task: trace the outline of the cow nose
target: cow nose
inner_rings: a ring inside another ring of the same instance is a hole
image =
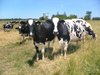
[[[30,33],[29,36],[34,37],[34,33]]]
[[[54,35],[58,35],[60,33],[56,32],[53,32]]]
[[[32,36],[34,34],[30,33],[29,36]]]
[[[32,33],[29,34],[32,35]]]

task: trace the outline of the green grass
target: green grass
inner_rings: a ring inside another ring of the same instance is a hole
[[[41,56],[41,50],[39,56],[40,58],[41,59],[37,62],[35,61],[36,59],[36,51],[32,40],[27,40],[22,44],[19,43],[22,41],[22,37],[19,35],[17,30],[15,30],[15,29],[7,33],[8,32],[3,32],[2,28],[2,24],[6,21],[0,21],[0,35],[3,35],[0,38],[0,75],[100,75],[100,21],[88,21],[92,26],[94,31],[97,35],[97,41],[93,40],[92,38],[92,41],[90,36],[87,36],[86,38],[84,46],[81,41],[80,43],[79,41],[79,46],[77,50],[76,47],[76,43],[72,42],[71,41],[68,47],[66,60],[63,59],[63,56],[60,55],[60,48],[57,39],[56,40],[56,47],[54,52],[53,50],[53,45],[51,41],[50,46],[50,48],[48,52],[47,49],[47,42],[46,45],[45,55],[45,59],[46,60],[42,61]],[[17,24],[13,27],[17,27],[19,25]],[[41,47],[39,48],[41,49]]]

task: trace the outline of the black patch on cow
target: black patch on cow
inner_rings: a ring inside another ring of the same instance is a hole
[[[79,23],[80,23],[80,20],[75,21]]]
[[[70,40],[70,38],[69,31],[67,25],[65,25],[61,22],[65,22],[62,20],[58,22],[58,26],[57,26],[59,34],[57,35],[59,40],[61,40],[62,37],[65,42],[66,39],[69,43]]]

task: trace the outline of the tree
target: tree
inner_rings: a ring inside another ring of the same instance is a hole
[[[93,17],[92,20],[100,20],[100,17]]]
[[[38,19],[40,20],[45,20],[45,18],[43,16]]]
[[[66,16],[66,12],[65,11],[63,15]]]
[[[90,20],[91,18],[91,13],[93,12],[89,11],[86,11],[86,15],[84,16],[84,20]]]
[[[69,17],[69,19],[76,18],[78,17],[76,15],[72,15],[72,13]]]

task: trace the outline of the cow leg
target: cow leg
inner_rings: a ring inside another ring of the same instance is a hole
[[[23,35],[23,41],[24,39],[24,33]]]
[[[48,42],[48,49],[49,51],[50,43],[50,42]]]
[[[39,59],[39,51],[37,46],[35,46],[37,54],[36,59],[37,62]]]
[[[45,48],[45,43],[43,43],[42,46],[42,51],[41,49],[42,55],[42,60],[44,60],[44,56]]]
[[[55,37],[53,40],[53,51],[55,51]]]
[[[85,34],[84,32],[83,39],[83,45],[85,42]]]
[[[66,40],[64,50],[64,59],[66,59],[66,54],[68,46],[68,42]]]
[[[61,57],[63,54],[63,37],[59,42],[59,43],[61,50]]]

